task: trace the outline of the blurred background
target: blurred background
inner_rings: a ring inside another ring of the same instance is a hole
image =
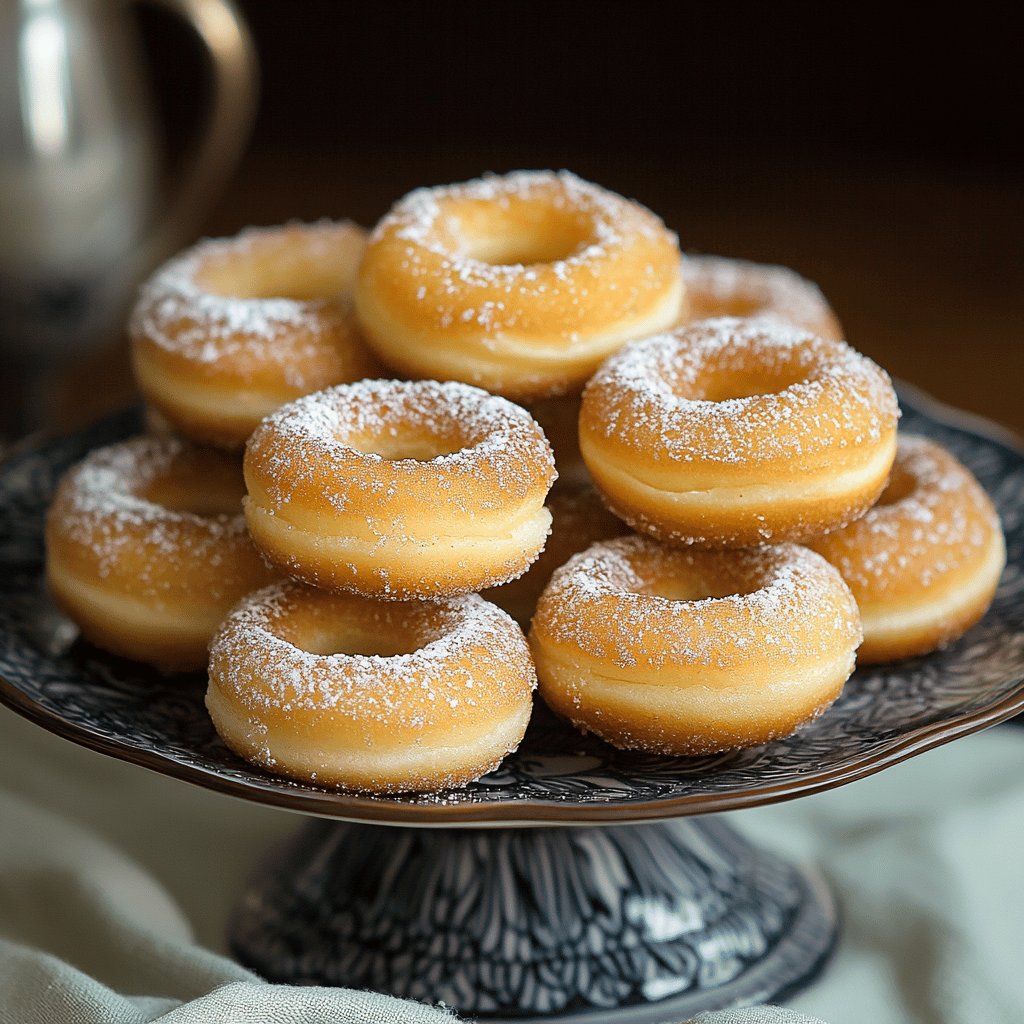
[[[844,323],[849,340],[893,372],[945,400],[1024,431],[1019,383],[1024,377],[1024,195],[1017,36],[978,13],[945,23],[890,6],[825,18],[822,5],[627,2],[549,3],[342,3],[331,0],[238,0],[236,7],[250,31],[261,69],[251,134],[243,96],[234,122],[215,125],[232,172],[222,188],[211,176],[197,201],[179,211],[176,244],[290,218],[349,217],[369,226],[408,189],[522,167],[565,167],[649,205],[678,232],[683,248],[789,265],[820,284]],[[219,81],[192,28],[169,8],[205,5],[192,1],[132,8],[115,51],[137,45],[139,75],[116,82],[103,116],[127,122],[149,109],[153,136],[146,168],[154,188],[137,202],[164,212],[176,210],[170,196],[195,167],[195,142]],[[53,356],[28,415],[64,430],[131,400],[122,324],[126,298],[112,298],[99,325]],[[30,342],[11,312],[24,233],[36,228],[10,173],[14,113],[0,119],[0,243],[0,308],[4,391],[21,395]],[[90,9],[89,18],[110,17],[124,5],[102,0],[4,0],[0,44],[6,55],[18,30],[11,11]],[[134,284],[160,246],[136,228],[127,252],[113,259],[114,273]],[[56,300],[88,305],[94,291],[72,292]],[[0,113],[12,69],[0,70]],[[35,73],[45,98],[46,70]],[[15,220],[23,234],[10,243]]]

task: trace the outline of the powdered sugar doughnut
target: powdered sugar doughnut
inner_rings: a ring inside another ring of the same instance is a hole
[[[618,747],[668,754],[699,755],[762,743],[788,734],[833,703],[852,670],[861,632],[856,603],[836,569],[810,550],[790,544],[731,552],[669,549],[647,538],[632,536],[594,544],[555,573],[539,602],[529,635],[543,698],[556,712]]]
[[[191,669],[205,666],[209,638],[231,607],[244,595],[277,577],[259,557],[249,538],[241,511],[242,479],[238,458],[166,437],[138,437],[94,451],[63,477],[48,513],[46,528],[46,577],[50,591],[88,640],[109,651],[164,668]]]
[[[492,769],[521,742],[531,711],[535,674],[523,634],[504,612],[475,595],[424,602],[380,602],[353,595],[329,594],[292,581],[270,587],[246,599],[226,620],[211,644],[207,706],[219,734],[234,752],[273,772],[321,784],[380,793],[442,790],[466,784]]]
[[[763,320],[721,318],[694,323],[632,345],[603,364],[584,392],[580,422],[580,450],[594,481],[613,511],[635,528],[671,543],[732,547],[813,537],[855,519],[874,503],[886,484],[896,445],[897,400],[888,376],[875,364],[840,341],[818,338],[800,329]]]
[[[513,616],[524,628],[528,626],[540,595],[555,570],[560,567],[572,556],[597,541],[619,536],[627,531],[626,525],[605,508],[596,490],[590,485],[564,485],[560,477],[549,497],[548,505],[552,518],[551,530],[543,551],[526,573],[504,585],[487,591],[483,595]]]
[[[567,173],[521,171],[455,185],[414,191],[400,201],[373,231],[356,285],[356,311],[369,341],[383,361],[410,377],[462,380],[521,401],[565,393],[581,386],[604,358],[628,340],[668,328],[678,317],[683,292],[677,239],[650,210]]]
[[[543,547],[551,519],[544,502],[555,475],[552,451],[539,426],[522,407],[462,383],[367,381],[328,389],[285,406],[263,422],[248,442],[244,463],[248,494],[244,507],[253,539],[266,556],[289,574],[317,586],[395,600],[464,593],[503,583],[525,571]]]
[[[376,375],[379,370],[357,330],[350,299],[356,268],[365,246],[365,231],[350,222],[323,221],[312,224],[291,223],[280,227],[247,229],[233,238],[205,240],[168,262],[144,285],[131,322],[133,364],[137,383],[145,398],[181,433],[199,442],[239,448],[264,416],[293,398],[330,385]]]
[[[708,255],[687,255],[683,261],[683,275],[686,287],[686,299],[680,323],[725,316],[740,317],[764,317],[802,328],[819,337],[836,340],[844,339],[843,330],[835,314],[818,286],[786,267]]]
[[[858,656],[863,662],[880,662],[926,653],[955,640],[984,615],[990,605],[1006,559],[1004,538],[994,506],[970,471],[939,445],[922,437],[900,436],[890,481],[878,504],[846,528],[811,542],[811,546],[839,569],[858,602],[866,638]]]

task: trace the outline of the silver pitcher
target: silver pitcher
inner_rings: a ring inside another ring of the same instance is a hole
[[[127,0],[0,0],[0,374],[10,381],[19,368],[49,364],[117,334],[132,293],[143,275],[195,232],[200,217],[234,168],[250,129],[256,98],[256,66],[251,39],[232,0],[153,0],[185,17],[208,49],[214,73],[211,103],[172,195],[161,197],[152,105]]]

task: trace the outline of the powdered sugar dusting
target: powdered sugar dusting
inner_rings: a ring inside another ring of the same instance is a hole
[[[532,627],[553,643],[574,646],[586,654],[621,668],[634,668],[639,662],[654,669],[675,665],[727,668],[755,655],[783,663],[814,654],[824,654],[844,637],[854,646],[860,641],[859,618],[850,593],[835,570],[823,558],[804,547],[788,544],[729,552],[669,549],[647,538],[632,536],[596,543],[555,572],[538,605]],[[650,591],[656,579],[691,581],[713,591],[734,588],[739,592],[693,600],[670,600]]]
[[[483,508],[497,508],[511,499],[521,499],[539,484],[546,491],[555,478],[553,454],[540,428],[525,409],[476,387],[456,382],[376,380],[342,385],[295,400],[268,417],[251,437],[247,450],[247,462],[257,467],[270,495],[277,504],[288,504],[297,489],[314,486],[324,478],[324,467],[339,471],[358,462],[365,469],[377,468],[376,485],[381,499],[400,496],[404,482],[428,473],[437,485],[436,501],[452,503],[453,511],[469,511],[466,498],[455,485],[456,478],[498,487],[491,493],[473,493],[473,505],[483,499]],[[373,450],[375,439],[379,444],[413,433],[455,446],[455,450],[426,460],[386,458]],[[322,497],[338,511],[346,508],[346,494],[329,490]]]
[[[825,297],[818,286],[787,267],[755,263],[744,260],[707,255],[686,255],[682,264],[684,280],[687,288],[687,319],[700,319],[722,315],[735,315],[767,317],[813,331],[829,330],[829,336],[837,336],[838,323]]]
[[[937,584],[964,565],[983,556],[1000,525],[995,508],[971,473],[943,448],[928,439],[911,435],[900,436],[889,490],[896,500],[888,501],[888,493],[858,521],[811,544],[837,567],[855,592],[880,592],[913,584],[924,588]]]
[[[624,243],[627,231],[636,231],[651,239],[660,232],[660,220],[641,207],[566,170],[556,171],[513,171],[504,175],[489,174],[465,183],[416,189],[397,203],[371,234],[371,243],[393,230],[398,237],[441,255],[460,255],[443,246],[437,230],[445,227],[453,240],[458,238],[457,224],[443,223],[444,209],[442,201],[450,199],[491,203],[505,210],[512,200],[545,201],[555,209],[579,211],[591,218],[593,237],[580,250],[554,262],[570,266],[580,265],[603,248]],[[466,259],[464,269],[469,274],[505,274],[529,271],[523,264],[493,264]],[[640,211],[648,216],[636,216]]]
[[[183,459],[207,460],[207,471],[240,473],[236,461],[221,453],[204,451],[176,438],[144,436],[131,439],[93,451],[64,476],[49,514],[49,531],[87,551],[99,580],[129,571],[138,590],[153,593],[176,587],[174,567],[184,558],[193,563],[222,568],[225,592],[236,583],[237,570],[232,563],[242,550],[254,566],[259,564],[249,541],[242,513],[200,513],[169,509],[145,497],[146,489],[173,473]]]
[[[652,435],[658,439],[652,459],[742,464],[876,441],[895,424],[900,411],[889,377],[876,365],[841,341],[821,339],[799,328],[763,320],[720,318],[697,322],[628,346],[604,364],[584,391],[583,418],[590,427],[636,451],[649,450]],[[747,375],[761,373],[768,389],[776,377],[785,384],[777,392],[717,400],[707,397],[720,375]]]
[[[628,282],[616,273],[622,259],[639,242],[677,246],[676,238],[653,213],[643,207],[565,171],[519,171],[500,176],[492,174],[461,184],[419,189],[405,196],[378,224],[371,235],[370,246],[390,238],[402,245],[401,274],[408,276],[419,300],[439,302],[423,311],[439,328],[471,323],[485,338],[524,328],[522,317],[528,300],[547,295],[579,308],[581,315],[598,289],[621,292],[621,310],[627,310],[641,292],[657,292],[678,275],[674,267],[664,269],[650,265]],[[492,262],[475,257],[460,216],[460,203],[490,203],[498,211],[508,210],[512,203],[539,203],[586,226],[581,241],[568,253],[547,262]]]
[[[256,716],[268,709],[279,711],[316,710],[412,729],[431,728],[452,718],[453,712],[486,715],[506,702],[502,695],[511,676],[521,677],[527,692],[537,686],[534,670],[521,629],[502,611],[477,595],[438,599],[433,602],[378,602],[324,593],[291,581],[265,588],[243,601],[224,622],[211,644],[211,676]],[[294,618],[312,608],[315,613],[343,625],[346,617],[356,615],[363,626],[383,636],[410,632],[418,645],[416,651],[389,656],[337,653],[316,655],[303,649]],[[511,693],[507,700],[521,699],[522,694]]]
[[[326,340],[352,323],[351,285],[364,237],[362,229],[351,223],[324,220],[311,224],[290,223],[281,227],[248,228],[235,237],[204,240],[169,261],[144,284],[131,319],[132,336],[179,355],[200,366],[212,366],[228,358],[240,355],[280,365],[283,382],[297,390],[308,386],[302,371],[302,360],[316,357]],[[304,300],[286,297],[241,297],[214,293],[200,282],[205,271],[229,267],[236,261],[257,258],[284,261],[287,247],[298,247],[304,260],[338,267],[338,293]],[[283,353],[281,342],[290,342]]]

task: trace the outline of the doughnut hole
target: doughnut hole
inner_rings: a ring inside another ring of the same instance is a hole
[[[201,288],[216,296],[244,299],[284,298],[299,301],[334,298],[349,292],[353,286],[358,252],[364,246],[362,236],[346,225],[304,225],[294,224],[276,232],[251,237],[244,247],[209,255],[196,273],[196,280]]]
[[[274,625],[274,632],[285,641],[310,654],[325,656],[337,654],[351,656],[391,657],[413,654],[444,634],[443,624],[436,614],[424,620],[412,603],[404,602],[381,602],[348,595],[326,595],[317,593],[317,601],[294,607],[286,614],[280,615]]]
[[[309,653],[319,655],[335,655],[390,657],[414,653],[423,646],[415,637],[391,633],[384,635],[376,630],[362,627],[357,623],[339,622],[303,636],[296,644]]]
[[[463,255],[491,265],[507,266],[547,264],[567,259],[592,240],[593,226],[589,219],[554,206],[548,201],[519,199],[503,207],[474,203],[463,209],[459,215],[456,242]]]
[[[800,347],[795,347],[789,355],[766,348],[744,353],[742,359],[727,348],[721,350],[708,360],[694,383],[688,387],[684,382],[678,382],[673,390],[681,397],[717,402],[780,394],[790,387],[808,379],[808,369],[801,358]]]
[[[748,573],[735,571],[728,560],[712,556],[692,558],[686,553],[681,555],[674,552],[664,551],[657,556],[642,551],[633,562],[642,583],[635,592],[673,602],[684,603],[735,596],[748,596],[759,588],[752,586]]]
[[[673,602],[687,603],[733,596],[745,596],[753,591],[748,588],[739,588],[718,582],[712,582],[705,578],[665,577],[656,580],[644,586],[640,591],[647,595],[661,598]]]
[[[770,375],[755,371],[725,371],[717,374],[706,382],[700,397],[707,401],[718,402],[778,394],[790,387],[805,380],[806,374],[793,371]]]
[[[769,344],[754,344],[738,350],[728,345],[702,356],[698,351],[696,373],[686,373],[681,366],[667,368],[666,376],[674,396],[685,399],[718,402],[781,394],[794,385],[807,381],[815,371],[813,357],[814,336],[809,335],[786,350]]]
[[[388,461],[410,460],[420,462],[426,462],[458,452],[473,444],[461,432],[430,434],[413,427],[394,426],[385,434],[365,434],[343,437],[342,442],[363,454],[375,454]]]

